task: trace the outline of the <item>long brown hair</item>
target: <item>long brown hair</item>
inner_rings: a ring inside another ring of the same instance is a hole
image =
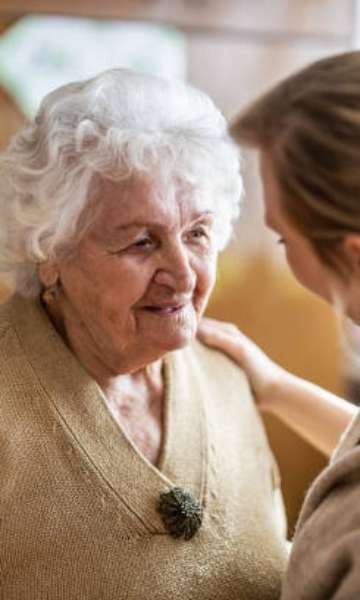
[[[231,133],[240,144],[248,145],[264,151],[268,156],[280,190],[283,210],[296,229],[309,240],[322,262],[338,270],[345,261],[339,248],[339,241],[347,234],[353,232],[360,233],[360,52],[354,51],[326,58],[316,62],[280,82],[244,110],[232,124]]]

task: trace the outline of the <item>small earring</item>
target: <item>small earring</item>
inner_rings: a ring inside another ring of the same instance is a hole
[[[50,305],[55,301],[58,291],[58,287],[57,283],[54,284],[46,288],[45,289],[42,294],[42,298],[45,304]]]

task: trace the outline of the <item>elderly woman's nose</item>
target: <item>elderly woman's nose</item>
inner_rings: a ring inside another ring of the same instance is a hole
[[[177,249],[176,251],[168,252],[164,258],[160,267],[155,274],[155,280],[157,284],[169,286],[181,293],[190,292],[194,289],[196,281],[196,276],[189,259],[189,257],[185,250],[181,249]]]

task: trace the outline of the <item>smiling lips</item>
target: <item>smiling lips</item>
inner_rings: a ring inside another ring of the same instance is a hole
[[[175,314],[179,312],[184,306],[183,304],[179,305],[164,306],[146,306],[145,309],[149,311],[157,314],[160,316],[170,316]]]

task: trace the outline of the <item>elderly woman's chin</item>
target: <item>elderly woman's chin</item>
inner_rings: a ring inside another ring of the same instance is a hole
[[[192,307],[188,306],[184,306],[176,309],[170,309],[164,308],[160,310],[155,314],[150,313],[146,315],[147,324],[144,327],[144,344],[148,343],[153,349],[155,354],[157,352],[160,354],[177,350],[187,346],[194,338],[197,332],[198,322],[200,318]]]
[[[189,345],[195,339],[197,328],[197,323],[179,327],[174,326],[171,331],[159,327],[156,334],[154,331],[149,331],[144,335],[140,335],[124,348],[123,340],[113,340],[114,345],[107,356],[109,366],[114,374],[119,374],[136,371],[145,367],[150,364],[162,359],[169,353],[182,349]]]

